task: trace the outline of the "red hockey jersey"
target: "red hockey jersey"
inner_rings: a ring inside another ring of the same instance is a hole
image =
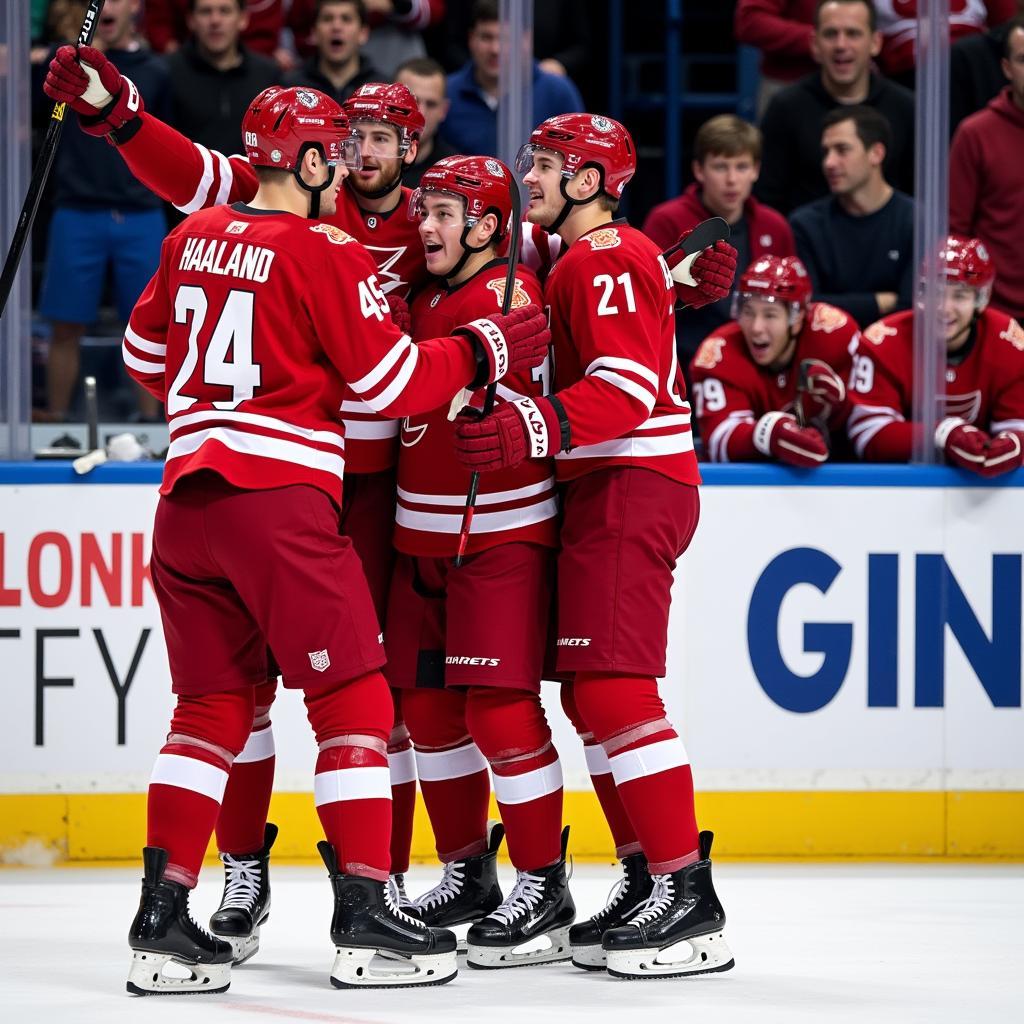
[[[422,415],[407,417],[402,423],[399,459],[395,547],[408,555],[455,557],[470,476],[459,461],[454,452],[454,424],[448,420],[449,402],[442,407]],[[467,552],[473,553],[514,541],[553,546],[557,545],[557,507],[553,459],[527,460],[515,468],[482,474]],[[419,294],[411,310],[415,338],[445,335],[455,326],[500,312],[505,288],[505,260],[494,260],[468,281],[449,289],[442,283]],[[498,402],[542,395],[550,386],[550,363],[546,361],[529,373],[510,376],[497,384]],[[518,308],[531,302],[542,304],[540,284],[529,270],[519,268],[511,308]],[[481,405],[484,391],[477,391],[474,404]]]
[[[227,156],[192,142],[160,120],[143,113],[141,130],[118,149],[134,174],[146,186],[186,214],[225,203],[248,202],[256,193],[258,182],[254,170],[244,156]],[[431,279],[427,272],[417,224],[408,217],[410,189],[402,188],[399,204],[388,214],[373,213],[361,210],[351,189],[345,187],[339,192],[337,213],[322,220],[341,229],[365,246],[377,264],[379,285],[384,294],[394,292],[404,298]],[[350,472],[377,472],[393,467],[397,456],[398,423],[373,413],[356,396],[348,395],[343,406],[349,440],[347,466]]]
[[[684,483],[697,484],[700,478],[694,451],[690,409],[676,353],[674,325],[674,285],[659,249],[645,235],[620,220],[592,229],[571,244],[549,273],[544,292],[550,309],[555,358],[555,392],[562,403],[571,428],[571,451],[556,454],[557,478],[566,481],[607,466],[642,466]]]
[[[802,359],[815,358],[824,361],[845,381],[849,375],[852,351],[856,348],[859,333],[855,320],[843,311],[826,303],[812,303],[808,308],[792,360],[783,371],[773,372],[757,365],[751,357],[739,324],[732,320],[703,341],[690,364],[696,413],[708,460],[714,462],[764,460],[753,441],[755,423],[767,412],[791,410],[796,396],[799,366]]]
[[[161,493],[168,494],[179,478],[204,468],[213,469],[240,488],[259,489],[306,483],[319,487],[341,503],[346,444],[339,410],[346,387],[379,414],[395,417],[441,406],[473,377],[477,365],[472,346],[464,337],[416,344],[393,325],[372,259],[348,234],[333,226],[284,213],[269,213],[237,204],[202,211],[186,219],[163,242],[160,266],[133,311],[124,338],[123,357],[131,375],[166,405],[170,436]]]
[[[847,424],[848,434],[858,456],[869,461],[907,461],[912,457],[913,355],[913,314],[909,310],[885,317],[866,328],[854,355],[849,390],[853,405]],[[1024,434],[1024,329],[1009,315],[988,307],[977,319],[973,344],[962,361],[946,363],[945,415],[959,417],[992,434],[1010,430]]]

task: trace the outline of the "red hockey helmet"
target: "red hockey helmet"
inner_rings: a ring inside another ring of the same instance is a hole
[[[738,306],[745,298],[760,298],[790,304],[791,313],[795,314],[805,307],[812,294],[812,285],[808,274],[802,262],[795,256],[779,257],[770,255],[759,258],[750,264],[740,277],[734,299],[734,318],[738,312]]]
[[[947,282],[961,284],[977,289],[979,293],[978,302],[980,308],[987,304],[995,278],[995,269],[987,248],[979,239],[956,235],[949,235],[940,254],[940,267],[946,278]]]
[[[350,122],[366,121],[387,124],[397,129],[399,133],[399,157],[404,156],[412,142],[419,139],[425,126],[425,122],[415,97],[407,87],[399,83],[369,83],[359,87],[342,106]]]
[[[349,136],[348,120],[341,108],[333,99],[314,89],[272,86],[264,90],[253,99],[241,123],[247,159],[254,166],[290,170],[296,170],[305,151],[310,146],[318,147],[329,164],[344,163],[350,167],[359,167],[361,162],[358,147]]]
[[[424,173],[419,185],[410,197],[409,216],[416,221],[422,215],[424,197],[427,192],[443,192],[460,198],[464,202],[467,224],[470,228],[489,211],[497,215],[498,227],[494,240],[500,240],[510,228],[512,212],[511,189],[517,187],[508,168],[500,161],[492,157],[476,156],[455,156],[440,160]]]
[[[526,173],[532,165],[533,153],[537,150],[546,150],[557,154],[563,158],[562,176],[569,179],[583,168],[590,165],[597,166],[602,172],[602,190],[615,199],[621,198],[623,189],[636,171],[636,151],[631,135],[623,125],[613,119],[584,113],[569,113],[548,118],[533,130],[529,142],[521,148],[516,159],[516,172],[522,174]]]

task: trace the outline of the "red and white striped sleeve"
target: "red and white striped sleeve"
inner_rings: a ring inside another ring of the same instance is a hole
[[[396,23],[415,30],[421,30],[440,22],[444,16],[445,10],[444,0],[412,0],[408,4],[409,9],[405,11],[396,10],[392,17]]]
[[[248,202],[256,194],[258,183],[255,172],[243,155],[227,156],[191,141],[175,129],[145,111],[141,116],[143,125],[132,138],[118,147],[118,151],[135,177],[153,192],[188,215],[202,208],[239,201]]]
[[[914,425],[906,419],[904,412],[911,383],[909,369],[904,368],[896,355],[901,339],[896,337],[897,329],[890,326],[887,318],[871,325],[864,331],[852,353],[852,365],[848,390],[851,400],[851,407],[846,426],[848,437],[858,457],[866,461],[907,462],[912,456]]]
[[[166,394],[166,360],[168,323],[172,315],[167,286],[164,256],[168,251],[168,243],[165,241],[160,265],[143,292],[131,313],[122,344],[122,357],[129,374],[152,395],[163,402]]]

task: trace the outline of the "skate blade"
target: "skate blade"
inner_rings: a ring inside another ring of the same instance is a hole
[[[733,968],[736,964],[721,932],[688,938],[663,949],[654,948],[630,950],[607,950],[607,971],[613,977],[629,979],[663,977],[681,977],[723,972]]]
[[[175,995],[223,993],[229,989],[231,963],[217,964],[200,964],[186,963],[168,954],[135,950],[126,986],[127,992],[137,995]],[[169,965],[173,965],[174,974],[166,972]]]
[[[592,971],[602,971],[606,970],[607,955],[599,943],[592,945],[577,945],[571,947],[573,966],[583,970]]]
[[[430,955],[404,955],[372,949],[352,947],[336,947],[336,955],[330,979],[335,988],[385,988],[405,986],[428,986],[444,984],[454,979],[458,972],[455,952]]]
[[[561,962],[571,960],[572,954],[568,939],[569,927],[567,926],[537,936],[517,946],[504,946],[496,947],[468,944],[467,965],[476,969],[501,969]]]
[[[232,949],[232,964],[237,967],[247,961],[259,951],[259,937],[260,931],[258,925],[249,936],[239,936],[217,935],[217,937],[229,943]]]

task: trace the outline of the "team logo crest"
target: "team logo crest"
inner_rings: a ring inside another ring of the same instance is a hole
[[[518,277],[514,281],[514,289],[510,309],[518,309],[529,305],[530,299]],[[506,287],[505,278],[497,278],[487,282],[486,287],[495,293],[499,309],[503,304]]]
[[[314,232],[324,234],[331,243],[338,245],[343,245],[354,240],[353,238],[345,232],[335,226],[320,222],[309,229]]]
[[[367,227],[370,229],[375,229],[378,222],[376,216],[369,216],[366,221]]]
[[[225,233],[238,235],[242,234],[247,228],[249,226],[247,222],[237,221],[232,221],[226,226]]]
[[[844,326],[848,321],[847,315],[839,309],[827,303],[819,302],[814,305],[811,327],[813,331],[821,331],[825,333],[830,333]]]
[[[722,360],[727,339],[717,336],[706,338],[699,348],[694,360],[694,366],[703,369],[710,370],[715,368]]]
[[[325,649],[320,651],[308,652],[308,657],[312,668],[318,672],[324,672],[329,668],[331,663],[328,652]]]
[[[438,291],[432,298],[430,302],[430,308],[436,307],[442,298],[442,293]]]
[[[886,338],[897,334],[897,329],[889,326],[880,321],[878,321],[869,326],[863,333],[863,337],[868,341],[875,345],[880,345]]]
[[[595,116],[591,118],[591,126],[597,131],[603,133],[610,133],[613,129],[613,125],[609,119],[599,116]]]
[[[1001,332],[1000,337],[1010,342],[1018,351],[1024,351],[1024,330],[1016,320],[1011,320],[1010,325],[1005,331]]]
[[[586,237],[591,246],[592,250],[600,250],[609,249],[617,247],[621,244],[621,239],[617,228],[603,228],[590,233]]]
[[[414,446],[421,441],[428,428],[428,424],[424,423],[413,426],[410,423],[410,417],[405,417],[402,421],[401,425],[400,442],[403,447],[410,448]]]
[[[485,163],[485,166],[489,174],[498,179],[504,180],[505,176],[501,166],[498,162],[492,159],[488,159]]]
[[[317,97],[311,92],[304,90],[299,90],[296,94],[296,98],[299,103],[309,109],[314,109],[317,105]]]
[[[282,158],[282,154],[280,150],[274,149],[270,155],[271,160],[276,163],[280,162]]]

